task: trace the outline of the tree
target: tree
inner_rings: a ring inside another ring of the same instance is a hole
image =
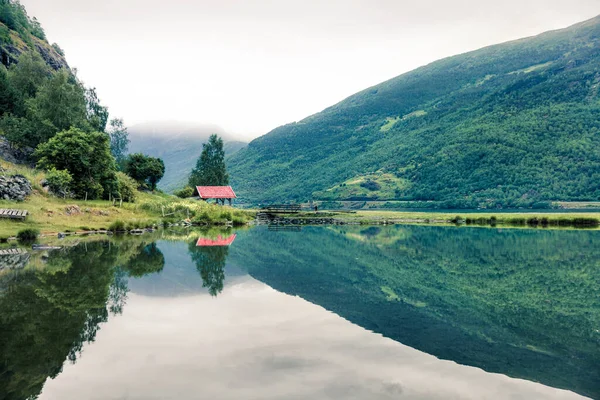
[[[8,72],[4,66],[0,65],[0,117],[8,113],[15,113],[19,99],[18,93],[12,85],[9,79]]]
[[[89,123],[94,131],[103,132],[105,131],[109,115],[108,109],[100,104],[100,100],[98,96],[95,88],[85,89],[85,95],[87,114],[87,118]]]
[[[132,277],[142,277],[154,273],[161,272],[165,264],[165,259],[163,254],[154,242],[148,245],[142,243],[138,248],[139,253],[131,258],[129,262],[124,266],[124,270]]]
[[[203,144],[203,149],[201,155],[197,161],[196,166],[192,171],[189,177],[189,186],[193,187],[200,186],[224,186],[229,184],[229,175],[227,174],[224,159],[225,155],[223,147],[223,139],[214,134],[209,139],[208,143]]]
[[[54,133],[70,129],[72,127],[89,130],[91,124],[87,120],[87,107],[84,89],[74,76],[64,69],[53,74],[51,78],[42,85],[36,97],[29,102],[29,110],[30,118],[36,121],[37,124],[55,128],[50,130]],[[53,136],[51,131],[49,138],[47,133],[37,138],[37,143],[43,143]]]
[[[117,163],[118,167],[122,168],[125,160],[128,147],[130,142],[127,129],[124,124],[123,120],[115,118],[110,121],[110,127],[108,134],[110,138],[110,142],[111,152]]]
[[[141,185],[150,184],[151,190],[155,190],[157,184],[164,175],[165,169],[164,163],[162,159],[152,157],[139,153],[129,155],[125,162],[125,172],[134,179]]]
[[[37,167],[49,170],[53,168],[61,170],[67,170],[73,178],[72,189],[77,198],[101,198],[104,193],[114,193],[117,182],[115,175],[116,169],[114,159],[110,153],[109,140],[106,134],[98,132],[87,133],[77,128],[73,128],[59,133],[47,142],[38,146],[34,154],[38,160]]]
[[[18,59],[18,63],[11,66],[9,71],[9,75],[12,86],[26,99],[35,97],[39,89],[48,79],[51,75],[50,67],[46,64],[41,55],[33,51],[29,51],[22,54]]]
[[[222,292],[224,286],[225,274],[225,267],[229,249],[227,246],[201,247],[196,246],[196,241],[189,243],[188,250],[190,255],[203,281],[203,287],[207,288],[211,296],[216,296]]]
[[[151,190],[155,191],[157,183],[161,180],[164,175],[165,171],[165,166],[163,160],[159,158],[149,158],[147,168],[148,177],[148,181],[151,186]]]

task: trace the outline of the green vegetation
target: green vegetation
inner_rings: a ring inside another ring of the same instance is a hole
[[[108,133],[106,128],[109,117],[108,109],[102,105],[94,88],[86,88],[66,63],[63,52],[58,45],[48,45],[40,25],[35,19],[30,19],[18,1],[2,0],[0,4],[0,21],[6,29],[12,47],[2,47],[4,66],[0,65],[0,133],[18,153],[20,161],[37,162],[38,168],[48,170],[48,183],[53,194],[64,198],[73,197],[80,199],[108,199],[117,198],[132,202],[136,197],[130,181],[122,175],[117,175],[117,162],[122,165],[128,142],[128,134],[121,119],[112,119]],[[164,165],[160,159],[151,159],[144,164],[145,180],[153,190],[164,173]],[[23,44],[14,42],[19,39]],[[0,29],[0,38],[4,32]]]
[[[39,230],[30,228],[26,229],[24,229],[18,232],[17,237],[18,241],[21,243],[27,243],[34,242],[38,238],[40,234]]]
[[[64,198],[71,197],[71,186],[73,179],[70,173],[66,170],[57,170],[54,166],[46,173],[46,180],[48,184],[50,191],[55,194]]]
[[[126,155],[128,148],[130,142],[128,132],[126,128],[122,119],[113,119],[110,123],[110,129],[108,132],[110,139],[110,144],[111,152],[116,162],[118,167],[121,168],[124,166],[126,159]]]
[[[207,144],[203,144],[203,149],[201,154],[197,161],[196,166],[192,171],[189,177],[188,186],[195,188],[197,186],[224,186],[229,184],[229,175],[227,174],[224,160],[225,156],[222,139],[216,135],[211,135]]]
[[[207,142],[212,134],[216,134],[224,140],[223,147],[226,157],[238,151],[248,144],[237,140],[233,135],[229,134],[219,127],[212,125],[165,122],[153,122],[129,127],[129,136],[130,142],[129,153],[141,153],[160,158],[164,160],[166,170],[163,179],[159,182],[158,187],[165,192],[172,193],[188,184],[190,171],[195,167],[203,145]]]
[[[191,197],[194,195],[195,189],[189,186],[186,186],[186,187],[180,190],[175,192],[175,195],[180,198],[184,198],[183,199]]]
[[[352,201],[360,201],[377,200],[381,198],[394,198],[398,192],[406,187],[408,183],[402,179],[393,174],[380,172],[362,175],[350,179],[336,186],[321,192],[315,192],[314,196],[324,201],[334,201],[341,198]]]
[[[163,226],[180,222],[189,218],[199,223],[210,225],[222,225],[229,223],[236,225],[245,225],[254,218],[255,213],[250,210],[240,210],[190,199],[185,200],[159,192],[150,193],[136,191],[137,183],[122,173],[115,174],[123,193],[114,196],[112,201],[72,199],[46,194],[40,183],[48,178],[45,172],[20,165],[16,165],[0,160],[0,165],[8,175],[18,174],[24,176],[32,182],[34,193],[23,202],[18,203],[0,199],[0,208],[23,209],[28,210],[30,214],[25,221],[13,220],[0,220],[0,237],[13,237],[20,230],[28,228],[38,229],[44,234],[54,234],[67,231],[81,231],[83,226],[91,230],[105,230],[113,221],[122,220],[127,226],[134,224],[139,227]],[[120,177],[127,181],[129,190],[136,190],[131,193],[135,197],[129,198],[122,186]],[[76,205],[80,211],[69,212]],[[124,201],[132,201],[120,203],[121,195]]]
[[[36,158],[38,158],[38,167],[47,170],[54,169],[65,170],[71,174],[73,181],[70,185],[76,198],[106,198],[118,192],[118,188],[116,184],[116,168],[113,157],[110,153],[109,138],[103,133],[96,132],[86,133],[74,127],[69,130],[61,132],[45,143],[39,145],[35,153]]]
[[[125,172],[135,180],[143,187],[149,186],[150,190],[154,191],[156,189],[156,185],[163,177],[165,170],[165,166],[163,160],[159,158],[156,158],[144,155],[140,153],[136,153],[128,156],[125,160]]]
[[[0,21],[4,24],[11,30],[15,31],[24,36],[28,34],[32,35],[40,39],[45,40],[46,38],[44,30],[39,23],[36,18],[30,18],[27,14],[25,7],[21,5],[19,1],[9,0],[0,0]]]
[[[552,201],[598,201],[600,197],[600,113],[599,81],[600,53],[593,50],[600,45],[600,17],[567,29],[490,47],[436,62],[368,89],[300,122],[283,126],[256,140],[228,159],[228,166],[238,197],[254,203],[318,200],[349,200],[361,196],[383,200],[413,201],[418,208],[424,201],[442,208],[548,208]],[[339,188],[355,178],[371,174],[390,174],[398,178],[394,190],[381,184],[381,189],[358,192]]]

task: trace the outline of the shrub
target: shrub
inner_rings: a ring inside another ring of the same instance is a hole
[[[123,221],[119,220],[117,220],[110,224],[108,228],[108,231],[117,232],[123,232],[127,229],[125,229],[125,224]]]
[[[232,213],[228,211],[227,211],[220,213],[220,218],[225,220],[230,221],[232,220]]]
[[[202,211],[201,213],[194,218],[193,217],[193,222],[198,223],[203,223],[210,222],[211,220],[210,216],[207,211]]]
[[[136,200],[138,183],[132,178],[125,174],[121,172],[117,172],[116,175],[119,193],[120,198],[127,202],[133,203]]]
[[[71,196],[70,190],[73,179],[70,173],[66,170],[58,170],[53,167],[47,172],[46,179],[51,192],[58,196],[65,198]]]
[[[35,241],[38,237],[40,233],[37,229],[28,228],[18,232],[17,237],[18,241],[22,243],[30,243]]]
[[[180,190],[175,192],[175,194],[177,197],[185,199],[186,198],[192,197],[194,193],[194,189],[191,187],[187,186]]]

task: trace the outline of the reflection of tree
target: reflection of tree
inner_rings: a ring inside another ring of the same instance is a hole
[[[140,276],[146,273],[159,271],[164,266],[164,257],[156,245],[141,244],[129,241],[117,245],[106,242],[83,243],[68,250],[50,253],[44,270],[23,272],[9,282],[5,292],[0,294],[0,399],[22,399],[35,398],[41,391],[44,383],[48,377],[53,378],[59,374],[66,359],[75,362],[80,355],[84,344],[94,340],[102,322],[107,321],[109,313],[118,314],[122,312],[127,296],[127,275]],[[126,267],[118,268],[119,263]]]
[[[116,269],[114,275],[114,279],[113,283],[110,287],[108,306],[110,312],[114,315],[121,315],[123,311],[124,306],[127,299],[127,294],[129,290],[127,284],[127,273],[120,267]]]
[[[125,270],[128,272],[130,276],[137,277],[141,277],[147,274],[160,272],[164,268],[165,262],[164,256],[155,243],[148,244],[150,245],[141,244],[139,247],[139,253],[135,256],[133,256],[125,266]]]
[[[213,297],[222,292],[225,277],[224,270],[225,264],[229,249],[227,246],[219,246],[197,247],[195,240],[189,244],[189,252],[193,261],[194,261],[203,281],[203,287],[207,287],[209,292]]]

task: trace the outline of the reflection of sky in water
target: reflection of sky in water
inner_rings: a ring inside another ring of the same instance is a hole
[[[184,251],[186,244],[160,245],[167,261],[164,272],[130,282],[131,290],[122,316],[113,317],[101,327],[94,343],[84,346],[83,355],[75,365],[65,365],[64,371],[54,380],[48,380],[40,400],[98,399],[436,399],[573,399],[581,396],[564,391],[441,360],[370,332],[298,297],[285,295],[248,276],[235,273],[226,277],[225,289],[216,299],[205,292],[191,261],[171,257],[172,252]],[[182,273],[184,269],[190,271],[185,296],[175,290],[166,290],[159,296],[151,289],[182,280],[168,278]]]

